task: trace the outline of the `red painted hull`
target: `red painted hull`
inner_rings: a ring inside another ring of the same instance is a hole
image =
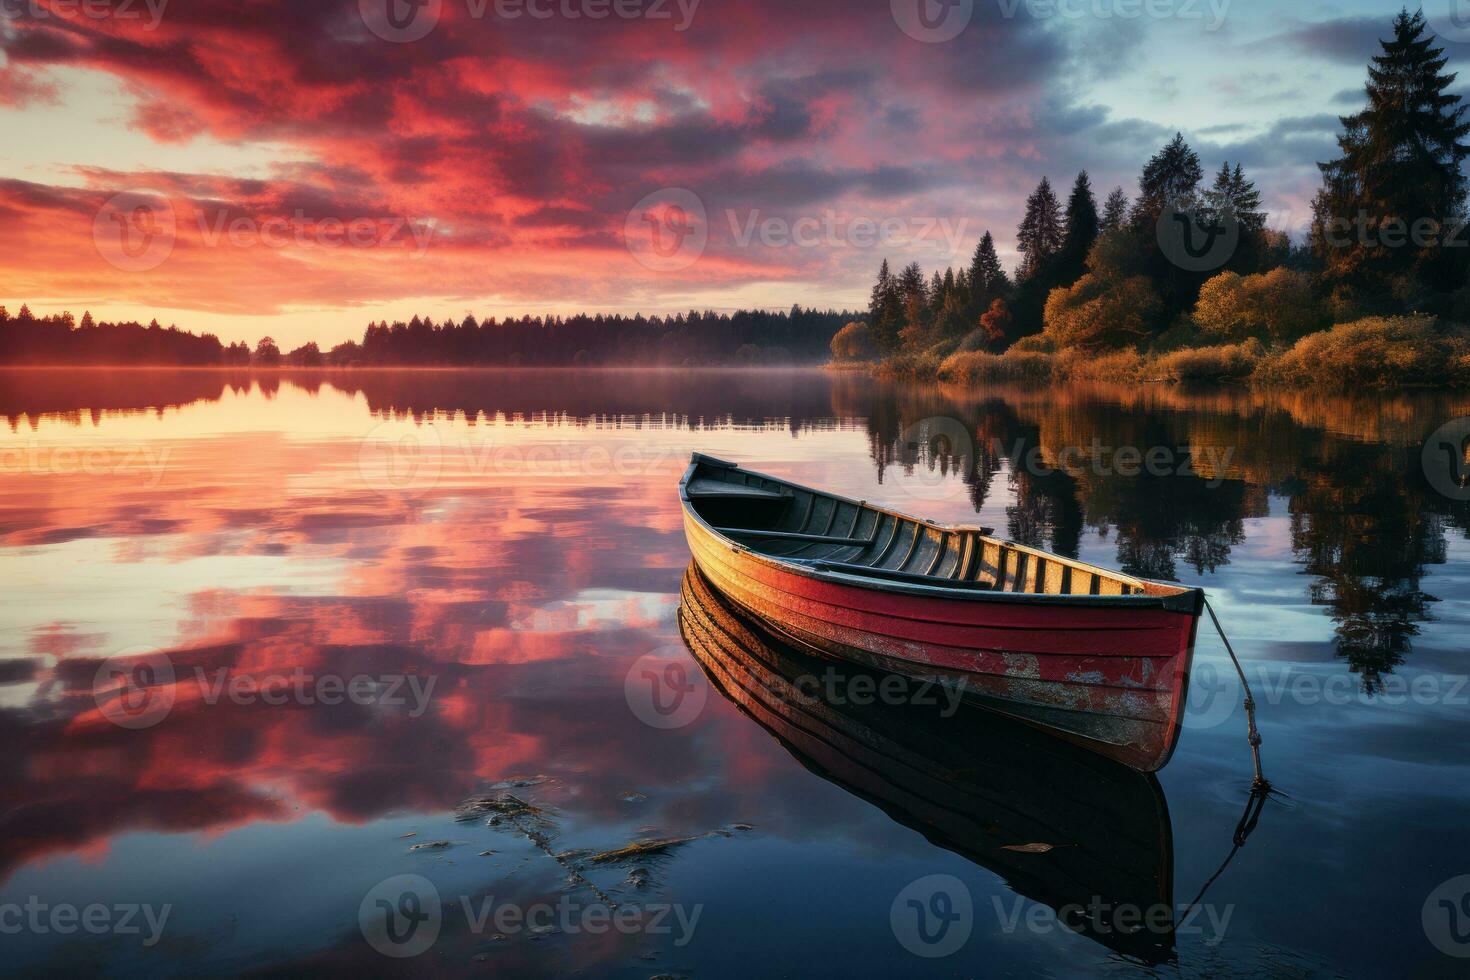
[[[840,692],[856,691],[858,679],[882,683],[871,671],[814,656],[781,639],[715,591],[697,569],[688,570],[681,592],[679,622],[686,645],[715,687],[765,729],[810,770],[874,804],[898,822],[1004,878],[1015,892],[1058,911],[1102,901],[1112,908],[1129,907],[1174,919],[1172,824],[1158,779],[979,710],[955,709],[941,697],[896,706],[830,695],[808,685],[813,677],[841,677]],[[1174,961],[1174,931],[1112,928],[1107,920],[1071,919],[1083,934],[1122,954],[1151,964]],[[1026,844],[1066,842],[1040,859],[1024,849]]]
[[[686,505],[685,530],[696,564],[715,589],[783,634],[823,654],[914,677],[961,684],[965,700],[1042,728],[1140,771],[1157,771],[1168,762],[1180,734],[1199,607],[1124,601],[1111,605],[1094,597],[1069,605],[1063,597],[984,593],[978,596],[928,596],[875,583],[840,581],[795,563],[752,551],[728,539]]]

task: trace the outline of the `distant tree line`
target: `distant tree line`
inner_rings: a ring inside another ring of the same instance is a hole
[[[693,311],[666,317],[581,314],[575,316],[477,321],[475,317],[439,323],[417,317],[404,322],[369,324],[361,343],[336,347],[326,356],[337,362],[354,360],[367,364],[464,364],[514,366],[598,364],[738,364],[816,362],[827,358],[833,335],[855,315],[849,312],[805,310],[797,304],[787,312],[739,311],[733,314]]]
[[[539,366],[657,364],[662,365],[814,363],[828,357],[833,336],[854,313],[807,310],[795,305],[787,312],[741,311],[731,314],[708,311],[666,316],[579,315],[478,320],[471,315],[458,322],[417,316],[408,321],[369,323],[361,342],[349,341],[323,352],[314,341],[284,353],[272,337],[261,338],[253,350],[244,343],[222,344],[214,334],[199,335],[153,323],[98,323],[86,312],[79,323],[70,313],[37,317],[24,305],[15,316],[0,306],[0,364],[127,364],[320,367],[337,366]]]
[[[968,267],[927,274],[915,263],[896,272],[882,263],[865,322],[850,324],[833,339],[837,360],[879,359],[903,373],[969,377],[1024,367],[1018,358],[1001,367],[989,356],[1008,351],[1077,365],[1101,354],[1128,352],[1116,363],[1135,366],[1157,356],[1207,345],[1255,345],[1191,360],[1211,370],[1253,365],[1334,324],[1355,326],[1351,339],[1366,361],[1409,337],[1424,355],[1459,351],[1470,343],[1455,324],[1470,324],[1470,235],[1466,231],[1467,108],[1452,90],[1456,80],[1422,15],[1404,10],[1369,67],[1363,111],[1341,118],[1340,156],[1319,165],[1323,175],[1310,235],[1301,245],[1268,228],[1259,193],[1239,162],[1223,162],[1209,181],[1201,159],[1179,133],[1145,163],[1134,200],[1116,187],[1099,206],[1088,172],[1079,173],[1064,201],[1044,176],[1026,202],[1016,237],[1020,259],[1012,279],[1002,268],[987,230]]]
[[[95,322],[90,313],[84,313],[79,323],[70,313],[39,317],[34,316],[26,304],[13,317],[4,306],[0,306],[0,364],[120,364],[131,363],[197,365],[249,362],[250,349],[242,344],[224,346],[214,334],[197,335],[171,326],[163,328],[156,319],[146,326],[136,322]]]

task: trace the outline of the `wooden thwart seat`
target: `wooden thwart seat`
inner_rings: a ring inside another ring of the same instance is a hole
[[[709,479],[696,479],[688,485],[687,491],[689,498],[712,498],[736,500],[752,500],[775,501],[786,499],[790,495],[777,491],[767,490],[757,487],[730,483]]]
[[[931,575],[884,568],[876,568],[865,565],[821,559],[790,559],[820,570],[826,570],[867,577],[930,585],[943,585],[947,587],[983,591],[992,591],[992,586],[987,583],[944,579]]]
[[[811,543],[820,543],[844,545],[870,545],[873,541],[869,538],[807,534],[803,533],[771,531],[759,529],[727,528],[715,528],[720,533],[730,537],[768,539],[778,541],[797,541]]]

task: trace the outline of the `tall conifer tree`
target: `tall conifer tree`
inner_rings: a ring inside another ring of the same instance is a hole
[[[1402,10],[1393,23],[1393,39],[1381,41],[1382,53],[1373,57],[1366,87],[1367,107],[1359,113],[1340,118],[1345,131],[1338,138],[1341,156],[1320,166],[1325,184],[1314,201],[1314,245],[1329,282],[1345,282],[1378,290],[1392,287],[1394,280],[1405,276],[1444,290],[1457,285],[1464,262],[1440,245],[1439,235],[1429,247],[1402,231],[1424,221],[1449,226],[1462,218],[1468,189],[1462,166],[1470,150],[1464,141],[1470,131],[1461,97],[1450,92],[1458,74],[1444,71],[1448,60],[1428,30],[1422,13]]]
[[[1027,201],[1024,217],[1018,229],[1017,247],[1023,258],[1017,274],[1018,280],[1027,280],[1045,271],[1051,261],[1061,249],[1064,239],[1064,228],[1060,204],[1047,178],[1043,177]]]

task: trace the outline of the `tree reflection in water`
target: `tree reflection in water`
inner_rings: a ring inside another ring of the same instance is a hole
[[[1420,460],[1421,441],[1437,424],[1470,408],[1443,396],[1359,399],[1291,393],[1152,391],[1086,386],[1069,390],[991,389],[980,395],[951,388],[918,388],[878,385],[869,422],[871,454],[881,476],[889,466],[949,473],[965,485],[978,512],[992,496],[997,477],[1003,477],[1013,502],[1006,504],[1007,533],[1013,540],[1075,557],[1084,526],[1114,540],[1117,566],[1132,574],[1171,581],[1216,572],[1245,540],[1246,521],[1269,516],[1273,499],[1291,515],[1291,551],[1313,581],[1307,589],[1311,602],[1327,607],[1336,625],[1336,649],[1371,694],[1381,689],[1381,676],[1402,662],[1436,598],[1419,587],[1427,567],[1446,562],[1448,534],[1468,535],[1470,507],[1437,494],[1424,478]],[[943,453],[943,443],[903,437],[922,419],[956,419],[974,438],[973,467]],[[1119,472],[1111,463],[1119,446],[1169,451],[1172,471]]]

